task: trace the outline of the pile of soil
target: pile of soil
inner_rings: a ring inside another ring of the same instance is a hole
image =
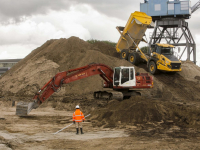
[[[163,101],[159,99],[155,100],[154,100],[150,98],[148,99],[143,97],[135,96],[137,97],[132,97],[128,100],[123,100],[125,101],[120,102],[116,100],[111,101],[104,109],[98,109],[93,112],[94,116],[93,119],[96,120],[96,125],[111,128],[119,127],[122,124],[130,125],[135,126],[142,124],[144,128],[150,125],[154,125],[152,126],[157,127],[164,126],[166,129],[166,124],[168,129],[173,126],[178,126],[182,128],[193,128],[199,130],[200,130],[199,123],[200,125],[200,111],[199,107],[195,107],[194,105],[188,105],[185,103],[175,103],[171,101]]]
[[[182,64],[182,68],[183,68],[181,72],[179,73],[183,78],[187,80],[195,81],[197,81],[193,79],[195,79],[200,80],[200,66],[199,68],[196,64],[195,66],[194,63],[190,61],[183,61]]]
[[[46,83],[54,76],[59,72],[80,67],[87,65],[91,63],[102,63],[111,67],[112,68],[118,66],[128,66],[133,65],[128,62],[114,57],[116,55],[114,48],[107,44],[102,42],[102,43],[99,42],[93,45],[80,39],[76,37],[72,37],[68,39],[49,40],[40,47],[34,50],[26,57],[18,63],[1,77],[0,80],[1,88],[0,86],[1,95],[26,96],[32,96]],[[76,81],[72,83],[65,85],[64,86],[59,93],[55,93],[54,96],[77,95],[98,90],[102,90],[102,79],[98,76],[92,76],[92,77]],[[110,50],[114,51],[111,55],[104,55],[112,52]],[[106,50],[106,44],[109,47]]]
[[[117,53],[116,49],[112,46],[108,44],[103,42],[98,41],[93,44],[93,48],[91,48],[99,51],[107,55],[119,58],[120,57],[120,53]]]
[[[172,120],[178,124],[187,124],[196,126],[199,122],[200,118],[199,112],[196,108],[200,106],[199,102],[200,100],[200,94],[199,90],[200,86],[199,82],[200,78],[200,68],[190,62],[183,62],[182,67],[183,71],[174,75],[162,73],[154,76],[154,88],[141,91],[143,97],[132,97],[131,99],[120,102],[115,100],[108,103],[101,103],[92,99],[92,94],[94,91],[103,90],[102,85],[103,80],[98,76],[94,76],[73,82],[63,86],[58,93],[54,93],[52,97],[57,98],[62,102],[69,106],[70,100],[75,100],[74,104],[70,106],[74,109],[75,103],[79,103],[81,101],[82,109],[87,109],[91,111],[95,109],[93,112],[94,118],[100,122],[99,125],[117,126],[117,122],[137,124],[151,122],[159,122],[168,120]],[[98,42],[94,44],[89,43],[76,37],[71,37],[67,39],[49,40],[40,47],[34,50],[26,57],[13,67],[0,78],[0,96],[3,97],[9,96],[20,97],[33,97],[35,93],[57,73],[63,71],[84,66],[93,63],[102,63],[111,67],[122,66],[131,66],[132,64],[127,61],[119,59],[118,55],[114,47],[102,42]],[[145,67],[135,66],[136,72],[146,72],[146,64]],[[191,120],[189,119],[192,113],[194,115]],[[79,101],[74,99],[74,97],[78,97]],[[62,109],[66,106],[62,105]]]

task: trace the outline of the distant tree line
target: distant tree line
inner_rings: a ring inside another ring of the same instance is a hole
[[[112,46],[112,47],[116,47],[116,45],[117,43],[109,41],[104,41],[93,39],[89,39],[91,40],[87,40],[87,42],[93,44],[97,42],[102,42]]]

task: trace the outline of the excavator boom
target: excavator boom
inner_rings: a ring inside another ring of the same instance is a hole
[[[112,78],[113,74],[113,70],[109,67],[103,64],[91,64],[80,68],[74,69],[56,74],[50,81],[41,88],[39,92],[35,95],[33,99],[37,100],[41,103],[45,101],[47,99],[63,85],[61,84],[66,84],[74,81],[89,77],[95,75],[99,74],[105,81],[109,86],[110,87],[112,87],[112,82],[113,82]],[[43,93],[40,95],[41,91]]]

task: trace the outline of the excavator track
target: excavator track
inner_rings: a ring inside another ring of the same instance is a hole
[[[123,96],[124,97],[122,92],[112,91],[97,91],[95,92],[94,93],[94,98],[97,99],[101,99],[110,100],[114,99],[119,100],[123,100]]]
[[[125,91],[121,92],[117,91],[98,91],[94,92],[94,98],[97,99],[111,100],[113,99],[121,101],[125,99],[128,99],[132,96],[141,96],[141,92],[140,91],[130,90],[129,91]]]

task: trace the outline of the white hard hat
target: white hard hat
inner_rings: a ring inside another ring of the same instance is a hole
[[[78,104],[76,107],[76,109],[79,109],[80,108]]]

